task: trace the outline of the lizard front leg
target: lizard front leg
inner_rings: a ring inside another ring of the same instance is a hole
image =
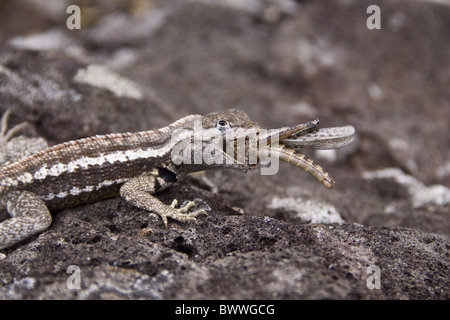
[[[3,249],[13,245],[29,237],[30,236],[45,230],[49,227],[52,221],[51,215],[48,209],[42,200],[34,193],[26,191],[10,191],[0,199],[0,205],[4,206],[11,217],[11,218],[0,223],[0,249]]]
[[[120,192],[121,197],[130,203],[139,208],[157,213],[161,217],[167,230],[168,222],[168,217],[181,222],[196,221],[196,217],[202,214],[208,215],[204,209],[199,209],[188,212],[191,208],[196,206],[195,202],[189,201],[183,208],[177,208],[178,202],[175,198],[170,206],[165,204],[151,194],[153,194],[166,188],[172,184],[175,180],[165,175],[159,175],[161,169],[156,169],[153,171],[134,178],[128,181],[121,187]]]

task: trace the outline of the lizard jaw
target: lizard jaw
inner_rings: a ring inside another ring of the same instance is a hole
[[[294,135],[300,135],[309,132],[313,130],[317,127],[319,123],[319,119],[317,118],[305,123],[288,127],[283,127],[275,129],[270,129],[260,132],[259,137],[259,141],[267,140],[267,144],[269,147],[272,143],[276,143],[279,141],[287,138]]]

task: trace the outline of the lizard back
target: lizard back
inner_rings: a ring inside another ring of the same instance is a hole
[[[189,116],[161,129],[134,133],[123,133],[100,135],[62,143],[30,155],[0,168],[0,196],[12,190],[26,190],[37,194],[46,204],[49,209],[61,209],[114,196],[118,194],[120,186],[131,178],[142,173],[150,170],[165,162],[170,156],[170,151],[172,147],[170,131],[181,123],[189,122],[195,116]]]

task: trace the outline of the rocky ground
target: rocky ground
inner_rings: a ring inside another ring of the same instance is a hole
[[[406,299],[449,299],[450,195],[450,41],[450,6],[445,2],[410,1],[230,1],[69,1],[81,7],[81,30],[67,30],[66,1],[25,1],[0,3],[0,110],[11,109],[10,127],[27,120],[31,124],[20,136],[2,144],[3,161],[10,160],[8,152],[21,142],[36,148],[95,134],[143,130],[161,127],[187,114],[240,108],[265,128],[294,125],[319,116],[322,127],[354,125],[358,133],[354,143],[337,152],[306,152],[334,177],[337,186],[330,191],[301,169],[282,162],[278,174],[264,177],[257,170],[245,173],[230,170],[205,173],[216,189],[193,177],[157,195],[165,202],[201,198],[213,208],[209,216],[199,218],[199,224],[171,222],[167,231],[158,217],[115,198],[56,212],[51,229],[3,252],[7,257],[0,261],[0,299]],[[374,3],[381,8],[381,29],[368,30],[366,8]],[[81,272],[81,288],[67,288],[68,266],[77,266]],[[380,289],[370,289],[376,274],[379,269]]]

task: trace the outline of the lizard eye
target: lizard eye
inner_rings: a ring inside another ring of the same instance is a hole
[[[219,129],[224,129],[230,127],[229,122],[226,120],[219,120],[216,125]]]

